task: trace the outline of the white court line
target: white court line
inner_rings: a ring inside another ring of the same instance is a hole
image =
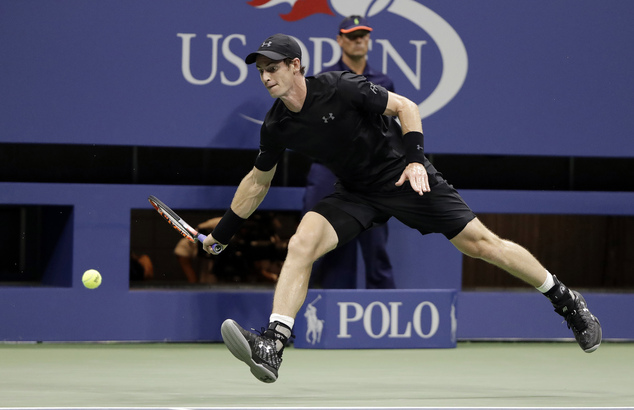
[[[496,410],[514,410],[518,409],[525,410],[558,410],[579,409],[579,407],[432,407],[331,407],[305,407],[285,406],[283,407],[0,407],[0,410],[270,410],[277,409],[288,410],[292,409],[297,410],[437,410],[481,410],[484,408]],[[634,409],[634,407],[583,407],[583,410],[609,410]]]

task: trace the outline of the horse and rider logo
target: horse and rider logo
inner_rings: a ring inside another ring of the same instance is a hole
[[[321,295],[318,295],[312,302],[307,305],[305,310],[304,317],[306,318],[307,324],[306,341],[312,345],[320,342],[323,330],[324,324],[324,320],[319,319],[317,315],[317,309],[314,305],[321,299]]]

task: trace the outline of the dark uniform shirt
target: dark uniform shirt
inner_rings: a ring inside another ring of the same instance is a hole
[[[386,75],[379,71],[375,70],[366,62],[363,72],[361,74],[367,79],[377,85],[381,85],[389,91],[393,92],[395,91],[393,81]],[[337,63],[331,67],[326,68],[325,70],[330,71],[348,71],[353,72],[343,61],[341,58]]]
[[[386,89],[367,81],[365,77],[347,72],[326,72],[307,78],[307,96],[300,112],[292,113],[279,98],[266,116],[261,129],[260,142],[260,151],[254,166],[263,171],[272,170],[286,148],[303,154],[323,164],[332,171],[346,188],[355,191],[391,191],[406,166],[401,128],[394,118],[382,115],[387,106],[388,94]],[[431,165],[427,160],[425,166],[430,170]]]

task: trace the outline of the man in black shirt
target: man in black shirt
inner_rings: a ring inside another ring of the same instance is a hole
[[[276,289],[268,328],[260,336],[247,331],[228,318],[221,327],[222,336],[231,353],[249,366],[253,375],[264,383],[277,381],[283,349],[290,336],[295,317],[306,297],[312,264],[318,258],[364,231],[393,217],[423,234],[442,233],[463,253],[492,263],[536,288],[547,296],[559,314],[564,317],[582,349],[587,352],[596,351],[601,341],[601,329],[598,319],[590,313],[580,293],[570,290],[551,274],[524,247],[500,238],[485,227],[453,188],[424,156],[422,127],[418,106],[408,99],[367,81],[364,77],[345,72],[329,72],[306,78],[301,63],[301,49],[295,40],[283,34],[276,34],[266,39],[257,50],[246,57],[246,64],[256,63],[262,82],[275,101],[261,128],[260,151],[253,169],[240,183],[229,209],[204,243],[204,249],[211,253],[213,244],[225,246],[244,221],[255,211],[267,193],[278,162],[285,149],[291,149],[309,156],[327,166],[339,179],[336,192],[322,200],[304,216],[289,244],[288,251]]]
[[[357,288],[357,248],[361,249],[365,270],[365,289],[396,289],[391,261],[386,248],[389,234],[388,224],[383,224],[363,232],[357,237],[320,258],[313,266],[310,283],[325,289],[332,288],[346,289]],[[338,62],[324,71],[347,71],[364,76],[367,80],[394,93],[394,84],[388,76],[370,66],[368,62],[368,51],[372,29],[367,19],[361,16],[353,15],[342,20],[339,26],[337,42],[341,49],[342,55]],[[327,167],[318,162],[313,162],[306,177],[306,187],[303,206],[303,213],[310,211],[320,200],[333,192],[337,178]]]

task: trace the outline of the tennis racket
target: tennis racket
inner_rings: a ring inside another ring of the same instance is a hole
[[[148,199],[157,212],[164,217],[166,221],[184,237],[193,243],[202,242],[206,239],[206,235],[200,233],[188,224],[170,208],[153,195],[150,195]],[[211,248],[213,254],[219,254],[226,246],[219,243],[214,243]]]

